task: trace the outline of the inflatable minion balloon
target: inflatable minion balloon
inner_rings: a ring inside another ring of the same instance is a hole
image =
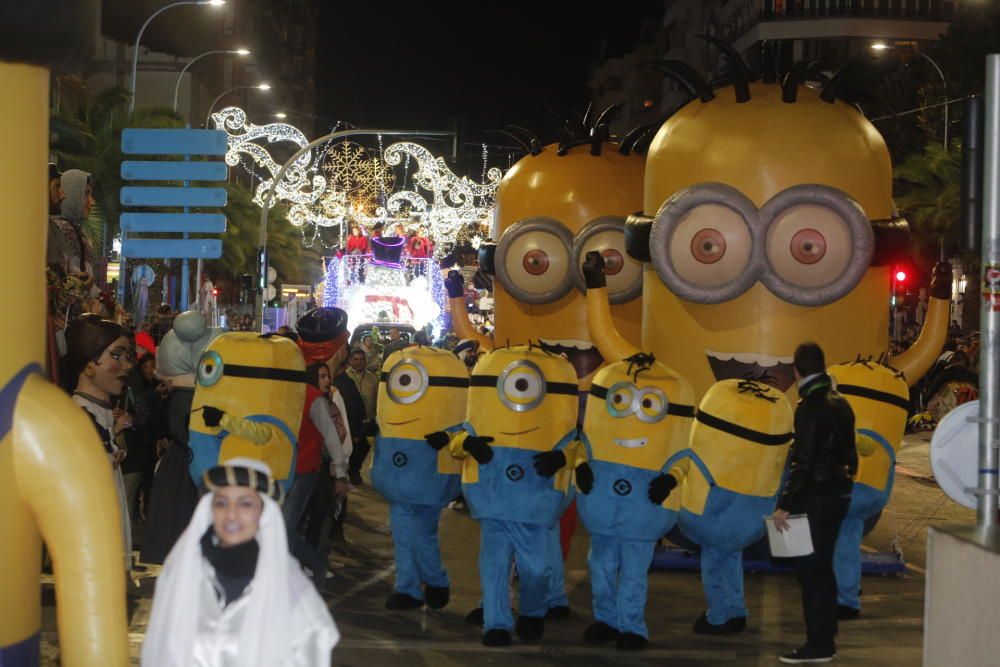
[[[576,468],[579,513],[592,538],[588,561],[590,571],[595,622],[585,631],[585,640],[592,643],[616,640],[619,650],[644,649],[649,635],[644,619],[649,569],[656,542],[675,525],[680,505],[680,493],[668,498],[666,472],[687,447],[694,412],[693,391],[689,382],[648,355],[641,355],[608,365],[598,371],[591,386],[582,435],[584,459]]]
[[[451,452],[462,459],[462,490],[473,518],[480,522],[481,539],[479,565],[483,602],[484,628],[483,643],[490,646],[509,645],[514,624],[509,601],[510,560],[516,559],[520,600],[516,634],[526,641],[540,638],[543,633],[552,560],[550,556],[550,533],[571,499],[571,469],[567,464],[575,455],[577,393],[576,374],[572,365],[565,359],[534,346],[513,346],[494,350],[481,357],[471,376],[464,429],[451,440]]]
[[[0,665],[15,667],[37,667],[40,658],[41,600],[39,583],[43,540],[53,561],[61,663],[69,667],[97,665],[123,667],[129,664],[120,520],[111,469],[90,419],[66,394],[44,380],[46,315],[45,244],[48,213],[49,66],[89,56],[99,29],[99,3],[94,0],[70,3],[43,1],[0,4],[0,83],[5,93],[0,100],[0,120],[18,130],[10,134],[4,161],[0,161],[0,192],[6,208],[5,238],[0,247],[0,273],[7,288],[4,308],[17,315],[17,323],[2,329],[4,354],[0,356],[0,630]]]
[[[189,469],[196,486],[200,486],[204,471],[232,458],[243,457],[264,461],[287,492],[294,479],[298,434],[306,393],[305,362],[297,345],[287,338],[249,333],[226,333],[213,340],[202,355],[198,365],[190,426],[189,445],[194,455]]]
[[[464,421],[469,378],[464,362],[449,351],[423,346],[412,346],[393,353],[386,359],[378,392],[377,415],[379,431],[375,439],[371,476],[373,487],[390,502],[390,519],[396,565],[395,588],[386,605],[388,609],[411,609],[426,605],[433,609],[443,608],[449,600],[450,583],[442,562],[438,537],[438,525],[441,509],[460,494],[461,462],[451,456],[447,446],[452,435],[461,429]]]
[[[865,117],[842,99],[852,67],[847,67],[817,89],[802,85],[805,77],[822,76],[797,66],[780,84],[768,72],[757,82],[731,46],[709,37],[727,56],[732,85],[713,90],[693,68],[672,60],[659,65],[697,97],[665,122],[652,141],[645,165],[644,214],[630,217],[626,234],[630,256],[644,262],[642,348],[690,379],[699,397],[717,380],[755,376],[766,372],[783,392],[793,387],[792,351],[804,340],[815,340],[833,360],[875,357],[887,352],[891,262],[907,247],[907,223],[894,215],[890,157],[883,138]],[[947,333],[951,269],[942,263],[935,270],[926,322],[917,343],[893,361],[911,385],[934,363]],[[591,332],[604,357],[621,358],[639,350],[605,334],[614,324],[604,316],[591,319]]]
[[[888,502],[893,485],[896,454],[901,446],[909,410],[909,388],[899,372],[874,360],[858,360],[854,362],[832,366],[828,370],[837,390],[847,401],[854,413],[858,447],[858,468],[854,481],[849,509],[840,529],[834,552],[834,567],[838,588],[838,603],[841,617],[854,618],[860,611],[861,544],[866,521],[876,518]]]
[[[701,572],[708,610],[694,623],[694,631],[703,634],[730,634],[745,630],[747,615],[743,591],[742,550],[764,537],[766,529],[763,517],[773,513],[780,488],[793,430],[793,410],[785,394],[772,387],[752,380],[724,380],[713,385],[701,400],[690,434],[690,447],[676,460],[665,481],[667,493],[678,486],[681,499],[679,524],[684,536],[701,546]]]

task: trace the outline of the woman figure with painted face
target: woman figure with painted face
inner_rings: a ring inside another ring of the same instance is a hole
[[[210,491],[201,498],[190,524],[169,555],[158,581],[141,661],[145,667],[309,667],[331,664],[331,652],[340,636],[327,607],[288,550],[285,527],[279,504],[283,494],[266,463],[237,457],[204,472],[203,485]]]
[[[122,393],[133,364],[133,349],[126,330],[120,325],[93,315],[85,315],[72,322],[67,331],[67,358],[72,375],[76,380],[72,400],[86,411],[91,418],[103,444],[113,470],[113,477],[119,502],[124,549],[123,560],[126,572],[131,570],[131,530],[121,464],[126,455],[126,449],[118,443],[119,435],[132,426],[132,416],[127,412],[114,409],[112,399]]]

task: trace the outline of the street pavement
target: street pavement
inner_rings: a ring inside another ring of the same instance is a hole
[[[443,556],[452,580],[452,602],[442,611],[389,612],[383,606],[391,591],[394,573],[387,504],[367,484],[352,491],[344,543],[336,544],[330,556],[335,575],[323,591],[343,636],[332,664],[356,667],[483,665],[530,667],[537,665],[603,665],[610,661],[623,665],[651,664],[676,666],[739,665],[776,665],[778,654],[802,644],[804,635],[798,586],[793,574],[747,573],[746,602],[751,614],[745,634],[721,638],[693,635],[690,627],[705,606],[698,572],[650,572],[647,612],[651,644],[645,652],[623,653],[611,647],[594,647],[582,643],[582,633],[592,620],[586,558],[588,539],[581,527],[574,539],[566,568],[566,582],[573,615],[566,620],[548,622],[543,640],[494,650],[480,645],[480,630],[463,619],[478,602],[478,526],[466,512],[444,509],[440,527]],[[910,567],[903,576],[870,576],[863,579],[862,618],[841,624],[836,664],[901,667],[921,665],[926,531],[928,523],[974,521],[974,513],[949,501],[932,481],[927,456],[929,433],[908,436],[900,453],[894,495],[877,527],[865,540],[866,549],[883,550],[901,548]],[[157,568],[152,566],[141,576],[129,602],[130,642],[136,666],[146,626]],[[43,665],[58,665],[58,650],[51,578],[43,578]]]

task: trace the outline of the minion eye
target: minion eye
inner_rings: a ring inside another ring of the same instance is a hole
[[[546,381],[539,367],[533,363],[525,360],[519,360],[508,365],[497,378],[497,390],[501,403],[511,410],[518,412],[524,412],[534,409],[543,401],[546,393]]]
[[[649,423],[654,423],[660,421],[666,416],[669,407],[669,403],[665,394],[659,388],[653,387],[648,387],[639,391],[638,399],[639,407],[636,414],[641,421]]]
[[[406,404],[415,402],[423,396],[429,384],[427,371],[423,364],[411,359],[402,359],[390,369],[387,379],[387,393],[390,399],[397,403]]]
[[[635,299],[641,294],[642,284],[642,265],[626,253],[624,233],[625,225],[624,218],[608,216],[596,219],[587,224],[577,235],[574,244],[574,253],[575,269],[573,275],[574,282],[581,291],[586,291],[581,267],[588,252],[593,251],[600,252],[604,260],[609,299],[612,304],[622,303]]]
[[[548,303],[564,296],[573,287],[570,272],[573,236],[563,224],[551,218],[531,218],[514,224],[503,233],[496,250],[495,266],[497,277],[506,290],[517,299],[526,303],[537,304]]]
[[[197,373],[197,382],[202,386],[211,386],[217,383],[223,375],[224,365],[220,355],[215,351],[206,351],[202,356],[199,362]]]
[[[608,412],[614,417],[619,418],[627,417],[635,412],[635,399],[637,395],[636,388],[631,383],[625,382],[618,382],[609,389],[607,394],[606,403]]]

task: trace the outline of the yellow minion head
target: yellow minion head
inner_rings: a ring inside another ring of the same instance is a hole
[[[232,416],[249,419],[267,417],[284,424],[295,438],[299,431],[306,391],[303,357],[295,343],[282,337],[265,337],[250,333],[226,333],[215,339],[205,350],[198,365],[192,413],[210,405]],[[283,430],[274,427],[272,439],[263,447],[232,433],[223,440],[219,457],[221,462],[237,457],[247,457],[267,462],[278,481],[287,479],[293,471],[295,448]],[[206,427],[200,418],[190,419],[191,431],[213,434],[219,429]]]
[[[669,457],[687,446],[694,409],[694,395],[690,383],[675,372],[646,355],[607,365],[598,371],[590,388],[583,431],[589,445],[591,458],[654,471],[660,470]]]
[[[624,236],[625,217],[641,207],[644,157],[631,150],[631,145],[606,142],[609,110],[599,116],[592,129],[587,118],[571,133],[564,133],[563,142],[542,147],[536,136],[530,136],[523,142],[527,154],[506,173],[497,192],[493,238],[498,242],[480,249],[480,265],[494,275],[495,341],[497,346],[538,341],[546,350],[566,355],[576,370],[581,389],[586,389],[603,360],[588,332],[586,303],[581,265],[588,251],[600,251],[605,260],[612,316],[621,335],[637,344],[640,337],[641,264],[625,253]]]
[[[888,346],[889,261],[907,235],[905,222],[893,217],[891,157],[879,132],[855,108],[837,99],[845,77],[837,76],[820,90],[801,85],[806,70],[796,70],[784,82],[747,82],[742,61],[734,54],[735,85],[714,91],[691,70],[668,63],[665,67],[700,97],[679,110],[660,129],[650,146],[645,173],[644,214],[629,220],[629,249],[637,259],[649,262],[644,269],[644,347],[690,380],[700,396],[717,380],[770,374],[783,391],[793,386],[792,355],[800,341],[814,338],[832,359],[881,354]]]
[[[723,380],[712,385],[701,401],[690,434],[690,447],[705,465],[719,487],[742,494],[763,497],[774,496],[778,491],[793,433],[793,410],[785,394],[770,386],[750,380]],[[685,485],[684,506],[703,507],[708,488],[706,484],[689,484]]]
[[[465,417],[467,390],[469,383],[468,373],[464,363],[451,352],[427,346],[411,346],[391,354],[384,364],[378,392],[378,417],[380,434],[385,437],[422,440],[426,434],[447,429],[462,423]]]
[[[566,359],[533,345],[498,348],[481,357],[471,374],[466,420],[478,435],[495,437],[495,445],[529,450],[548,451],[575,428],[578,403],[578,387],[574,368]]]
[[[828,372],[835,382],[837,391],[848,401],[855,415],[855,427],[859,432],[872,431],[881,436],[896,453],[901,445],[909,409],[909,388],[899,372],[874,360],[857,361],[829,367]],[[882,446],[876,446],[867,457],[859,448],[858,471],[855,480],[881,490],[886,487],[894,461]]]

